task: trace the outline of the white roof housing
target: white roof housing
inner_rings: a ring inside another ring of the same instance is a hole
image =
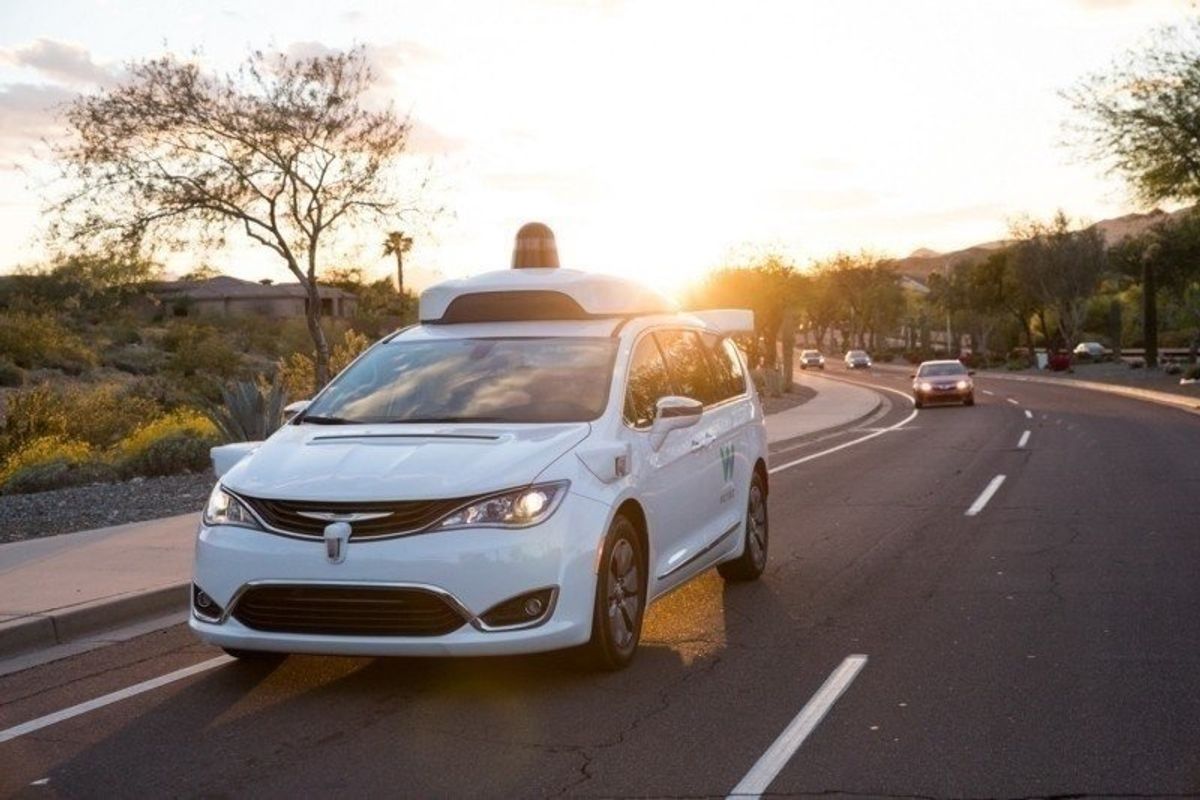
[[[661,295],[635,282],[614,276],[557,268],[526,268],[493,271],[468,278],[445,281],[424,291],[420,298],[420,319],[422,323],[445,323],[597,318],[675,312],[674,304]]]

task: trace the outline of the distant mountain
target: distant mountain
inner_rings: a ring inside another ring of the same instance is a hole
[[[944,272],[960,264],[982,261],[991,253],[1008,245],[1010,241],[1000,240],[975,245],[947,253],[941,253],[925,248],[918,249],[907,257],[890,261],[891,265],[900,273],[923,282],[934,272]],[[1091,227],[1100,231],[1108,247],[1129,237],[1140,234],[1156,224],[1184,213],[1190,209],[1186,208],[1171,212],[1158,209],[1143,214],[1135,213],[1096,222]]]

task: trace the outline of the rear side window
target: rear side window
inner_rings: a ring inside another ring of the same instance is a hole
[[[722,390],[699,337],[695,332],[682,330],[670,330],[654,333],[666,359],[668,368],[677,394],[697,400],[707,406],[725,399]]]
[[[629,367],[624,409],[624,416],[627,422],[635,427],[647,427],[654,421],[656,407],[656,403],[659,398],[673,394],[670,379],[662,356],[653,336],[648,335],[641,338],[634,348]]]
[[[738,396],[745,393],[746,389],[745,377],[741,360],[732,341],[727,338],[722,338],[713,352],[713,363],[723,386],[726,399]]]

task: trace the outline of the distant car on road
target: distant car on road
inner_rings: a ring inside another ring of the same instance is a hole
[[[849,369],[870,368],[872,364],[870,356],[864,350],[851,350],[846,353],[844,360],[845,366]]]
[[[920,408],[930,404],[951,403],[961,403],[966,406],[974,406],[974,385],[971,377],[974,373],[957,360],[937,360],[922,362],[913,375],[913,395],[915,407]]]
[[[825,366],[825,357],[817,350],[808,349],[801,352],[800,359],[800,365],[802,370],[811,367],[824,370]]]
[[[1073,353],[1075,356],[1094,360],[1101,360],[1109,354],[1102,344],[1094,342],[1081,342],[1074,348]]]

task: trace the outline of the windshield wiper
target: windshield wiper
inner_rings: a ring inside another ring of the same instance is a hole
[[[508,422],[507,418],[496,416],[450,416],[446,417],[429,417],[397,418],[385,420],[385,424],[413,423],[417,424],[470,423],[489,423]]]
[[[309,415],[305,415],[300,418],[299,422],[304,423],[308,423],[324,425],[335,425],[354,424],[354,420],[333,416]]]

